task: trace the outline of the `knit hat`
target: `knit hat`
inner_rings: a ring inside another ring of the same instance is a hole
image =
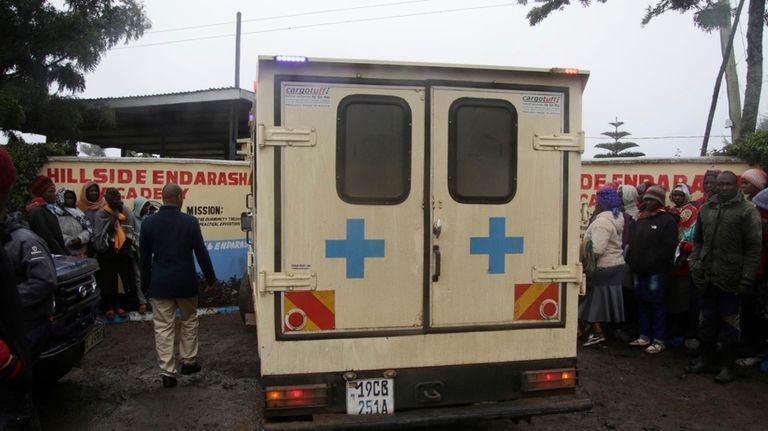
[[[768,183],[768,174],[762,170],[757,168],[753,168],[745,171],[741,176],[742,182],[746,181],[758,188],[762,190],[766,187],[766,183]]]
[[[672,193],[679,192],[685,195],[685,201],[686,203],[690,201],[690,191],[688,186],[684,183],[677,183],[679,184],[675,185],[670,194]]]
[[[16,170],[13,164],[12,158],[5,148],[0,147],[0,193],[4,193],[9,190],[15,181],[16,177]]]
[[[620,211],[622,201],[615,189],[608,185],[598,190],[596,194],[598,206],[603,209],[612,211],[614,217],[617,217]]]
[[[666,195],[666,191],[661,186],[655,185],[648,188],[643,196],[644,200],[650,199],[655,200],[661,204],[662,206],[665,205]]]
[[[30,185],[30,189],[35,196],[39,197],[43,195],[50,187],[54,187],[54,184],[50,177],[45,176],[41,175],[36,177]]]
[[[638,195],[642,195],[651,187],[656,185],[653,182],[649,181],[643,181],[645,182],[639,184],[636,188]]]
[[[752,199],[752,203],[755,204],[759,208],[764,210],[768,210],[768,189],[764,189],[757,193]]]

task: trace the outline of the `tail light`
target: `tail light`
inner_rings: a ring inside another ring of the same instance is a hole
[[[578,374],[576,369],[556,369],[552,370],[526,371],[522,373],[522,390],[525,392],[533,391],[550,390],[576,387],[578,383]]]
[[[313,407],[327,406],[329,403],[329,389],[328,385],[322,384],[314,385],[287,386],[271,387],[265,388],[265,400],[267,409],[273,409]]]

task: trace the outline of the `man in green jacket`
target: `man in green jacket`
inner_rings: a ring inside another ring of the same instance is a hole
[[[740,294],[751,289],[755,280],[761,252],[761,222],[757,210],[746,200],[738,188],[736,174],[727,170],[718,176],[717,183],[718,191],[700,208],[694,235],[694,246],[691,258],[692,278],[698,290],[701,314],[699,334],[703,346],[699,359],[688,368],[688,372],[699,373],[709,370],[712,366],[717,340],[721,345],[722,366],[714,381],[720,383],[730,383],[735,379],[734,358],[740,335]]]

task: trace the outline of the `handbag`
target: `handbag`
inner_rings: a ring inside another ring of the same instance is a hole
[[[594,252],[592,239],[590,239],[584,243],[582,248],[581,259],[583,270],[588,280],[592,279],[595,275],[597,271],[597,256]]]

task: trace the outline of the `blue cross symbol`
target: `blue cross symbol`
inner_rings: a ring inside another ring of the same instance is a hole
[[[524,237],[505,237],[505,217],[491,217],[489,220],[489,237],[470,237],[470,254],[485,254],[489,255],[489,268],[488,272],[491,274],[501,274],[505,273],[505,254],[522,254],[524,249]]]
[[[346,224],[347,240],[326,240],[326,258],[346,258],[346,278],[364,278],[364,259],[367,257],[384,257],[385,253],[385,240],[364,240],[365,232],[364,219],[347,219]]]

